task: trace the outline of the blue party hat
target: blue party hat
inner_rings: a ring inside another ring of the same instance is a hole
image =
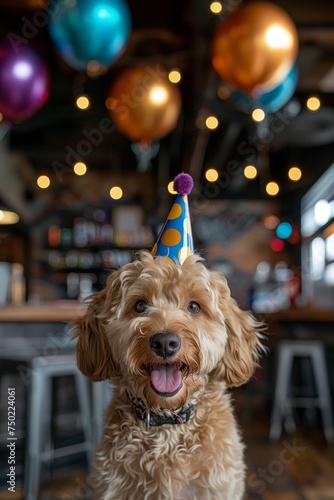
[[[182,265],[186,258],[194,253],[194,249],[191,226],[188,201],[188,195],[191,191],[193,187],[193,179],[189,174],[181,173],[175,177],[173,188],[177,192],[177,196],[173,206],[154,246],[151,252],[152,256],[163,256],[169,258],[176,264]]]

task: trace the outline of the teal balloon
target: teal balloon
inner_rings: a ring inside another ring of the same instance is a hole
[[[131,30],[131,15],[128,5],[122,0],[75,0],[67,2],[59,2],[54,14],[50,19],[49,28],[52,40],[58,52],[68,65],[79,72],[86,72],[88,64],[92,62],[105,69],[109,67],[120,57],[127,43]]]
[[[296,66],[294,66],[283,82],[273,89],[268,92],[261,94],[258,98],[254,99],[247,94],[239,91],[232,91],[230,97],[231,100],[236,108],[246,113],[251,113],[254,109],[259,108],[263,109],[266,113],[275,113],[280,109],[291,99],[295,92],[298,81],[298,70]]]

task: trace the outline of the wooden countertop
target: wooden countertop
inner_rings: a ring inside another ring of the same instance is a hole
[[[324,310],[308,308],[301,309],[293,309],[267,314],[263,314],[266,321],[275,322],[334,322],[334,310]]]
[[[86,307],[77,301],[65,300],[63,301],[48,302],[39,304],[5,305],[0,306],[0,322],[68,322],[75,319],[84,313]]]
[[[86,307],[80,301],[65,300],[61,301],[49,302],[39,304],[5,305],[0,306],[0,322],[68,322],[73,320],[82,315],[85,311]],[[267,322],[334,322],[334,310],[319,310],[308,308],[302,309],[294,309],[267,314],[257,314]]]

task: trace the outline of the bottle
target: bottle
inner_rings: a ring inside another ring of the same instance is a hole
[[[14,304],[22,304],[25,300],[26,291],[26,287],[22,264],[18,263],[13,263],[11,271],[11,302]]]

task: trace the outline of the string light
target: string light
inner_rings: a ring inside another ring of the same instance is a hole
[[[255,166],[251,165],[249,165],[245,167],[244,172],[244,176],[249,179],[253,179],[256,178],[257,174],[257,170]]]
[[[290,168],[288,174],[289,179],[295,182],[299,181],[301,179],[302,175],[301,169],[298,167],[294,166]]]
[[[277,195],[279,191],[279,187],[277,183],[273,181],[267,183],[266,187],[266,191],[268,195],[272,196],[276,196]]]
[[[16,224],[20,219],[19,215],[14,212],[9,211],[5,210],[0,210],[0,224],[3,225],[7,225]]]
[[[215,1],[213,1],[210,5],[210,10],[213,14],[217,14],[221,13],[222,9],[222,5],[221,2]]]
[[[175,195],[173,194],[177,194],[177,192],[173,189],[174,183],[174,181],[170,181],[168,184],[167,188],[169,193]]]
[[[123,194],[123,193],[122,189],[118,186],[115,186],[110,189],[110,197],[115,200],[118,200],[122,198]]]
[[[252,116],[253,121],[260,122],[264,120],[265,116],[265,112],[260,108],[255,108],[257,109],[254,109],[251,116]]]
[[[88,109],[90,106],[90,101],[88,97],[89,96],[83,95],[79,96],[78,96],[76,100],[76,104],[79,109],[84,110]]]
[[[50,179],[49,177],[45,175],[40,175],[37,180],[37,184],[41,189],[45,189],[49,187],[50,185]]]
[[[73,169],[76,175],[80,176],[84,175],[87,171],[87,167],[85,163],[81,162],[77,162],[74,166]]]
[[[212,169],[208,169],[205,174],[206,179],[210,182],[214,182],[218,179],[219,175],[216,169],[210,168]]]
[[[311,111],[317,111],[320,107],[321,104],[319,98],[314,96],[310,96],[312,97],[309,97],[306,103],[307,108]]]
[[[176,83],[180,82],[181,78],[181,74],[179,70],[177,69],[173,69],[169,72],[168,77],[171,83]]]
[[[205,123],[207,128],[211,130],[213,130],[217,128],[219,124],[217,117],[213,116],[209,116],[208,118],[207,116]]]

